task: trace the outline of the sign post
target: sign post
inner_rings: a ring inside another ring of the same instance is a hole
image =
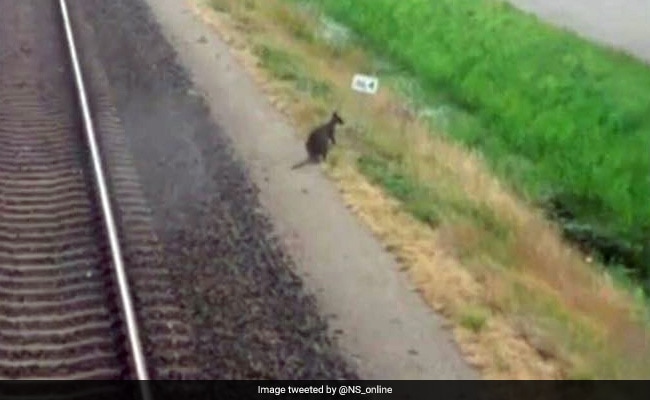
[[[355,74],[353,77],[351,87],[353,90],[361,93],[373,95],[377,93],[379,84],[377,77],[373,76],[366,75],[360,74]]]
[[[360,74],[355,74],[352,79],[351,85],[351,89],[356,92],[361,94],[370,95],[374,95],[377,93],[379,86],[379,79],[375,76]],[[363,108],[362,99],[358,96],[357,107],[357,115],[362,115]],[[366,131],[360,128],[360,132],[364,132]]]

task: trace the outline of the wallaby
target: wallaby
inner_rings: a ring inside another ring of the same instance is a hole
[[[335,135],[335,129],[337,124],[344,124],[343,120],[335,110],[328,122],[313,129],[308,138],[305,145],[308,155],[307,159],[293,166],[292,169],[296,169],[310,163],[318,163],[321,159],[325,161],[329,150],[329,141],[331,141],[334,146],[336,144]]]

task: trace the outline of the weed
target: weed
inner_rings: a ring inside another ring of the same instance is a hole
[[[274,77],[281,80],[296,80],[300,75],[299,67],[289,53],[271,47],[266,45],[260,45],[255,48],[254,52],[259,58],[262,66],[271,72]]]
[[[436,204],[431,202],[426,189],[418,185],[408,177],[398,172],[395,168],[391,168],[389,163],[376,157],[366,155],[359,158],[358,163],[360,170],[374,181],[383,187],[393,196],[403,202],[407,210],[419,219],[433,227],[437,226],[440,221]]]
[[[467,329],[475,333],[479,333],[483,328],[487,322],[489,317],[489,313],[486,309],[475,307],[469,307],[461,311],[460,316],[460,324]]]
[[[231,10],[229,1],[225,0],[209,0],[209,3],[211,7],[217,11],[225,13],[229,12]]]
[[[301,18],[298,14],[285,8],[277,8],[273,10],[274,16],[278,21],[282,21],[282,23],[291,33],[295,38],[308,42],[312,42],[314,39],[313,29],[309,25],[305,18]]]
[[[331,93],[331,88],[330,84],[324,81],[311,78],[304,70],[295,57],[279,49],[266,45],[258,45],[254,51],[259,58],[261,65],[272,73],[274,77],[280,80],[292,82],[297,89],[314,97],[327,98]]]

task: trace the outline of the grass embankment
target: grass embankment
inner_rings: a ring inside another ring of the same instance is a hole
[[[391,51],[381,53],[409,67],[406,72],[387,61],[373,58],[341,29],[323,19],[315,9],[279,0],[209,0],[214,12],[203,7],[201,14],[217,28],[268,93],[274,105],[291,117],[301,132],[308,129],[338,107],[347,123],[327,168],[353,210],[396,255],[430,305],[447,316],[454,327],[455,336],[468,360],[481,368],[486,378],[626,378],[650,376],[647,325],[637,317],[644,305],[614,283],[600,267],[588,263],[561,240],[560,234],[541,214],[496,179],[480,156],[448,138],[479,146],[496,171],[532,196],[563,194],[571,206],[571,195],[602,196],[602,200],[575,210],[588,219],[599,213],[598,203],[614,207],[600,217],[610,232],[626,233],[624,219],[648,216],[636,202],[645,185],[627,195],[618,182],[637,182],[639,176],[624,168],[642,166],[643,160],[629,161],[622,157],[625,149],[629,157],[640,151],[642,118],[633,112],[639,106],[630,99],[635,95],[642,102],[643,77],[633,84],[619,74],[637,77],[644,69],[622,56],[613,56],[494,3],[455,1],[438,1],[439,8],[433,9],[430,2],[397,2],[378,0],[344,0],[317,2],[323,7],[370,36],[367,43],[386,43]],[[382,79],[380,92],[374,97],[356,95],[348,89],[354,72],[378,73]],[[418,116],[405,102],[419,104],[426,112]],[[590,105],[597,107],[599,124],[592,124]],[[590,95],[595,92],[603,94],[603,105]],[[623,98],[620,104],[604,93],[613,93]],[[577,84],[578,102],[571,94]],[[566,62],[573,75],[564,75]],[[612,120],[606,106],[616,110]],[[543,91],[527,91],[527,84]],[[400,48],[400,40],[413,46]],[[590,75],[593,65],[599,74]]]
[[[396,2],[391,0],[308,0],[362,34],[367,44],[404,66],[423,83],[429,101],[450,105],[475,119],[469,127],[450,128],[447,132],[467,145],[479,148],[499,174],[508,178],[530,199],[558,204],[567,217],[565,228],[578,239],[600,248],[609,256],[617,256],[643,280],[650,278],[650,156],[650,69],[639,61],[593,45],[559,30],[551,29],[505,4],[495,1],[459,0],[421,0]]]

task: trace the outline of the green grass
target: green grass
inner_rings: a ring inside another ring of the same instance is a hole
[[[466,308],[461,314],[460,319],[460,324],[467,329],[475,333],[479,332],[483,329],[486,324],[489,317],[489,311],[483,308],[477,307]]]
[[[368,177],[372,182],[380,185],[392,196],[401,201],[405,210],[420,220],[432,227],[438,226],[442,219],[441,215],[455,219],[469,219],[480,228],[488,233],[492,240],[507,240],[510,233],[507,226],[497,219],[489,209],[480,205],[470,203],[461,196],[449,193],[450,188],[438,186],[433,182],[427,186],[420,185],[399,160],[389,160],[378,155],[365,154],[359,157],[357,164],[361,173]],[[438,195],[438,190],[447,190],[444,196]]]
[[[450,105],[461,117],[446,132],[468,146],[480,149],[497,173],[508,178],[522,194],[534,201],[557,200],[571,216],[570,223],[587,227],[595,245],[605,240],[605,252],[610,241],[622,242],[619,256],[642,277],[650,276],[650,209],[647,205],[650,193],[650,70],[646,65],[620,53],[592,44],[569,33],[549,26],[499,1],[477,0],[299,0],[317,7],[331,17],[353,29],[361,40],[378,54],[403,68],[415,77],[429,98]]]
[[[216,11],[223,12],[229,12],[230,10],[227,4],[224,2],[220,0],[210,0],[209,3],[213,9],[214,8]]]
[[[268,45],[260,44],[255,48],[254,52],[258,56],[263,67],[269,71],[276,79],[293,83],[297,89],[314,97],[328,99],[331,95],[332,91],[331,87],[327,82],[310,78],[309,74],[298,61],[297,58],[286,52]]]
[[[360,171],[374,182],[379,184],[387,190],[389,194],[401,201],[406,209],[417,218],[433,227],[437,226],[440,222],[439,211],[439,204],[429,201],[431,193],[428,189],[417,185],[417,183],[402,173],[400,173],[398,168],[391,168],[391,165],[387,161],[375,156],[363,156],[358,159],[358,164]]]

